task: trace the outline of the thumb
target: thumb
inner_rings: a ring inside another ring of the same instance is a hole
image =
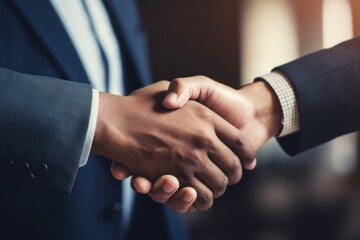
[[[172,81],[167,92],[166,96],[163,101],[163,106],[169,109],[175,109],[180,108],[185,105],[188,100],[196,100],[202,103],[205,103],[211,95],[217,85],[217,83],[209,78],[204,76],[193,76],[195,77],[182,78],[178,78]]]
[[[189,84],[191,88],[191,82],[184,83],[186,82],[181,80],[183,79],[174,79],[170,84],[166,95],[163,101],[163,106],[169,109],[174,109],[181,108],[191,97],[189,93],[189,88],[188,84]]]

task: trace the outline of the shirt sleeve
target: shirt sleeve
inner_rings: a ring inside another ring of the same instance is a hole
[[[92,95],[92,100],[91,111],[89,121],[88,128],[84,145],[81,155],[79,166],[80,167],[84,166],[87,162],[89,156],[95,132],[97,119],[99,104],[99,94],[98,90],[94,89],[93,88]]]
[[[289,80],[279,71],[275,71],[259,77],[260,79],[264,80],[272,87],[278,98],[280,103],[283,115],[282,122],[283,127],[281,132],[278,137],[283,137],[291,134],[296,132],[300,130],[300,119],[297,101],[293,87]]]

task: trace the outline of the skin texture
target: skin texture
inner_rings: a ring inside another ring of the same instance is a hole
[[[245,86],[238,90],[236,90],[203,76],[197,76],[193,77],[176,79],[172,81],[166,96],[162,104],[169,109],[175,109],[183,107],[186,102],[190,100],[195,100],[203,104],[221,116],[239,129],[254,148],[258,149],[272,137],[278,135],[281,130],[281,120],[282,116],[281,107],[276,95],[268,84],[262,81],[256,82]],[[161,193],[161,188],[155,185],[151,189],[151,183],[145,178],[139,176],[135,176],[133,181],[138,182],[147,183],[149,187],[141,189],[144,194],[148,193],[156,201],[165,196],[168,200],[165,203],[172,209],[179,212],[194,211],[190,204],[181,203],[182,196],[180,191],[170,194]],[[244,167],[250,170],[255,167],[256,161],[249,164],[243,163]],[[169,177],[168,181],[175,181]],[[195,194],[191,197],[196,198]]]
[[[268,84],[263,81],[256,82],[245,86],[238,90],[236,90],[203,76],[198,76],[190,78],[183,78],[175,79],[171,84],[167,95],[163,102],[164,106],[170,109],[181,108],[189,100],[196,100],[203,104],[218,114],[239,129],[256,150],[259,148],[272,137],[278,135],[281,130],[281,120],[282,116],[281,107],[276,95]]]
[[[254,151],[251,145],[246,142],[239,130],[200,103],[193,101],[189,101],[176,111],[168,111],[160,104],[169,86],[169,82],[163,81],[135,91],[127,97],[122,97],[100,92],[99,111],[93,146],[92,153],[104,156],[116,162],[112,167],[112,174],[118,179],[125,177],[128,173],[141,176],[154,183],[155,189],[159,188],[169,196],[175,193],[179,185],[183,189],[179,191],[182,202],[186,204],[192,203],[195,189],[197,196],[193,205],[196,210],[206,210],[210,208],[214,198],[220,197],[225,191],[228,184],[235,184],[240,181],[242,174],[241,160],[250,164],[254,158]],[[144,192],[142,187],[149,188],[149,183],[145,181],[140,182],[134,181],[132,186],[140,188],[140,192]],[[166,202],[168,198],[155,193],[150,194],[159,202]],[[167,180],[169,176],[160,178],[164,175],[172,175],[177,178],[178,184],[174,178]],[[122,168],[126,168],[128,172],[117,171]],[[179,199],[175,199],[173,205],[178,205]]]

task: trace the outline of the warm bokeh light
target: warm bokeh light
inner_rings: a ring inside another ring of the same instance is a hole
[[[298,50],[298,40],[295,18],[292,9],[291,1],[285,0],[246,0],[241,13],[241,18],[242,30],[240,33],[242,39],[241,54],[242,63],[241,72],[241,79],[242,83],[251,82],[254,77],[267,73],[275,66],[286,62],[295,58],[299,55]]]
[[[353,29],[360,34],[360,0],[232,0],[224,1],[212,0],[174,1],[151,1],[143,0],[142,3],[151,8],[147,9],[147,21],[152,23],[152,31],[148,31],[150,37],[155,31],[158,35],[151,43],[156,47],[153,56],[160,60],[156,62],[158,76],[168,76],[175,73],[181,76],[188,75],[190,69],[205,75],[209,74],[217,80],[234,87],[240,82],[244,84],[252,81],[256,77],[269,72],[272,68],[307,54],[332,46],[353,37]],[[186,221],[190,230],[192,239],[202,240],[229,239],[305,239],[309,240],[326,239],[360,239],[360,168],[358,163],[356,134],[349,134],[293,157],[286,155],[274,138],[257,152],[258,165],[254,172],[245,171],[241,183],[228,189],[224,196],[216,200],[213,208],[207,212],[186,215]],[[239,22],[232,19],[234,9],[239,9]],[[236,42],[227,32],[234,33],[239,28]],[[228,67],[235,62],[236,68]],[[162,28],[165,21],[168,28]],[[238,52],[239,64],[236,58]]]
[[[351,38],[353,37],[353,32],[352,15],[351,6],[349,0],[323,0],[323,47],[325,48],[333,46],[336,44]]]

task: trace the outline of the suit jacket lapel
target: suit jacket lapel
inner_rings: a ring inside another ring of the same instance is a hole
[[[67,79],[80,82],[89,83],[89,81],[85,71],[73,45],[70,40],[66,31],[61,23],[61,22],[48,0],[39,0],[35,1],[23,0],[13,0],[12,2],[20,14],[22,14],[36,34],[41,42],[59,65]]]
[[[146,41],[144,32],[138,14],[136,6],[135,1],[131,0],[104,0],[104,3],[109,13],[112,20],[114,30],[118,38],[122,42],[121,49],[127,48],[125,49],[129,52],[129,57],[142,84],[143,85],[147,85],[152,82],[151,77],[151,72],[149,67],[148,56]]]

